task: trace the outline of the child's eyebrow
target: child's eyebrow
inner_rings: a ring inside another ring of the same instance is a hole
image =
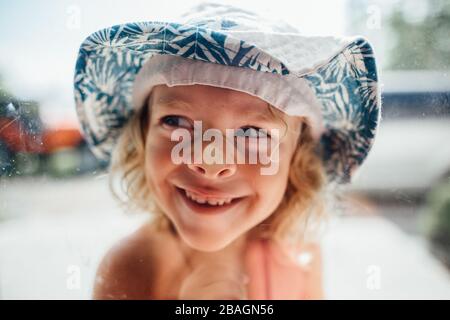
[[[195,107],[191,104],[178,98],[161,98],[155,103],[162,106],[169,106],[182,109],[187,109],[191,110]]]

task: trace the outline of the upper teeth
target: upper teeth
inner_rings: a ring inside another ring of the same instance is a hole
[[[207,203],[210,205],[221,205],[228,204],[234,199],[230,198],[206,198],[201,196],[197,194],[194,194],[188,191],[189,190],[184,190],[187,197],[196,202],[202,204]]]

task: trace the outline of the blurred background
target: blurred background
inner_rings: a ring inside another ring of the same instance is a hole
[[[450,0],[422,0],[412,1],[378,0],[298,1],[278,0],[275,7],[272,1],[222,1],[266,15],[275,15],[304,31],[318,34],[363,35],[373,43],[378,60],[382,88],[383,118],[374,148],[350,185],[345,187],[344,196],[332,216],[323,239],[325,290],[328,299],[450,299]],[[86,36],[101,28],[125,22],[152,20],[172,20],[198,1],[177,0],[161,1],[11,1],[0,1],[0,299],[89,299],[98,262],[112,244],[139,226],[147,216],[124,214],[111,197],[107,184],[107,164],[97,161],[88,148],[80,132],[73,101],[72,80],[78,47]]]

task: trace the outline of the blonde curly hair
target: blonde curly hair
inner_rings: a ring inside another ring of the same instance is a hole
[[[326,216],[327,206],[326,191],[327,179],[321,159],[315,151],[316,143],[312,138],[310,125],[307,118],[303,118],[301,132],[295,152],[291,160],[287,186],[282,200],[275,211],[267,218],[250,231],[250,237],[267,238],[290,244],[295,244],[313,241],[317,239],[322,222]],[[154,222],[159,230],[166,229],[176,233],[175,227],[152,198],[152,193],[146,180],[144,167],[145,157],[145,145],[148,122],[151,111],[147,105],[150,98],[150,94],[143,107],[134,113],[124,127],[112,155],[110,166],[109,187],[114,197],[126,212],[136,212],[141,211],[153,213]],[[280,117],[280,111],[268,103],[268,108],[273,115]],[[283,120],[288,131],[287,123]],[[119,185],[115,185],[116,181],[119,181]]]

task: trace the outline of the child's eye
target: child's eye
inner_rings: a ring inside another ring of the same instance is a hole
[[[190,129],[193,128],[193,127],[189,121],[185,118],[180,116],[172,115],[168,115],[170,116],[165,116],[161,118],[160,123],[167,125],[171,127],[182,127]]]
[[[256,127],[250,126],[246,126],[248,127],[242,127],[236,131],[236,135],[239,136],[241,136],[253,138],[267,138],[271,136],[269,134],[268,136],[267,130]]]

